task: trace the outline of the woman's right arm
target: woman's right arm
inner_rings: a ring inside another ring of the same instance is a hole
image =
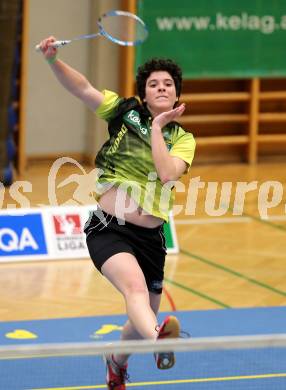
[[[46,59],[50,64],[51,68],[59,82],[72,94],[77,97],[81,100],[90,108],[94,111],[103,101],[104,95],[90,84],[86,77],[62,61],[56,58],[57,54],[57,49],[52,47],[51,44],[57,40],[53,37],[49,37],[40,43],[40,48],[43,54]]]

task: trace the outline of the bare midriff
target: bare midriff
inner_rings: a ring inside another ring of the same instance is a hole
[[[128,222],[141,226],[149,228],[154,228],[163,224],[164,220],[158,217],[152,215],[148,213],[139,206],[127,193],[120,189],[116,187],[112,187],[103,194],[100,198],[98,202],[102,210],[111,215],[113,215]]]

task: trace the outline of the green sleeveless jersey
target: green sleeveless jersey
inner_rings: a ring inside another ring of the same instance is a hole
[[[163,184],[158,177],[152,157],[151,144],[151,129],[152,119],[150,113],[139,102],[136,98],[125,99],[121,98],[114,92],[103,90],[104,100],[96,111],[97,116],[108,122],[109,139],[103,145],[96,158],[96,165],[101,171],[97,181],[97,190],[98,196],[114,185],[125,191],[143,210],[150,214],[168,221],[168,216],[173,204],[174,196],[171,189],[175,184],[171,182]],[[177,122],[172,122],[162,129],[164,140],[171,156],[177,157],[185,161],[189,167],[193,160],[195,148],[195,141],[193,135],[185,131]]]

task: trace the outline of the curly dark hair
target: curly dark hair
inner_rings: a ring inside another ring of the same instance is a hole
[[[136,78],[137,93],[139,96],[142,103],[145,96],[145,92],[146,82],[151,73],[155,71],[164,71],[168,72],[173,79],[175,84],[176,92],[178,99],[181,93],[182,81],[182,71],[180,67],[174,61],[170,59],[160,58],[153,58],[148,61],[142,65],[138,67]]]

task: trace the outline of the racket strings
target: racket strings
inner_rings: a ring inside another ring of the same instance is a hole
[[[107,16],[101,19],[101,23],[100,24],[105,33],[113,40],[117,41],[117,43],[136,44],[143,42],[146,38],[148,33],[144,24],[138,19],[130,16],[124,15],[117,15],[115,16]]]

